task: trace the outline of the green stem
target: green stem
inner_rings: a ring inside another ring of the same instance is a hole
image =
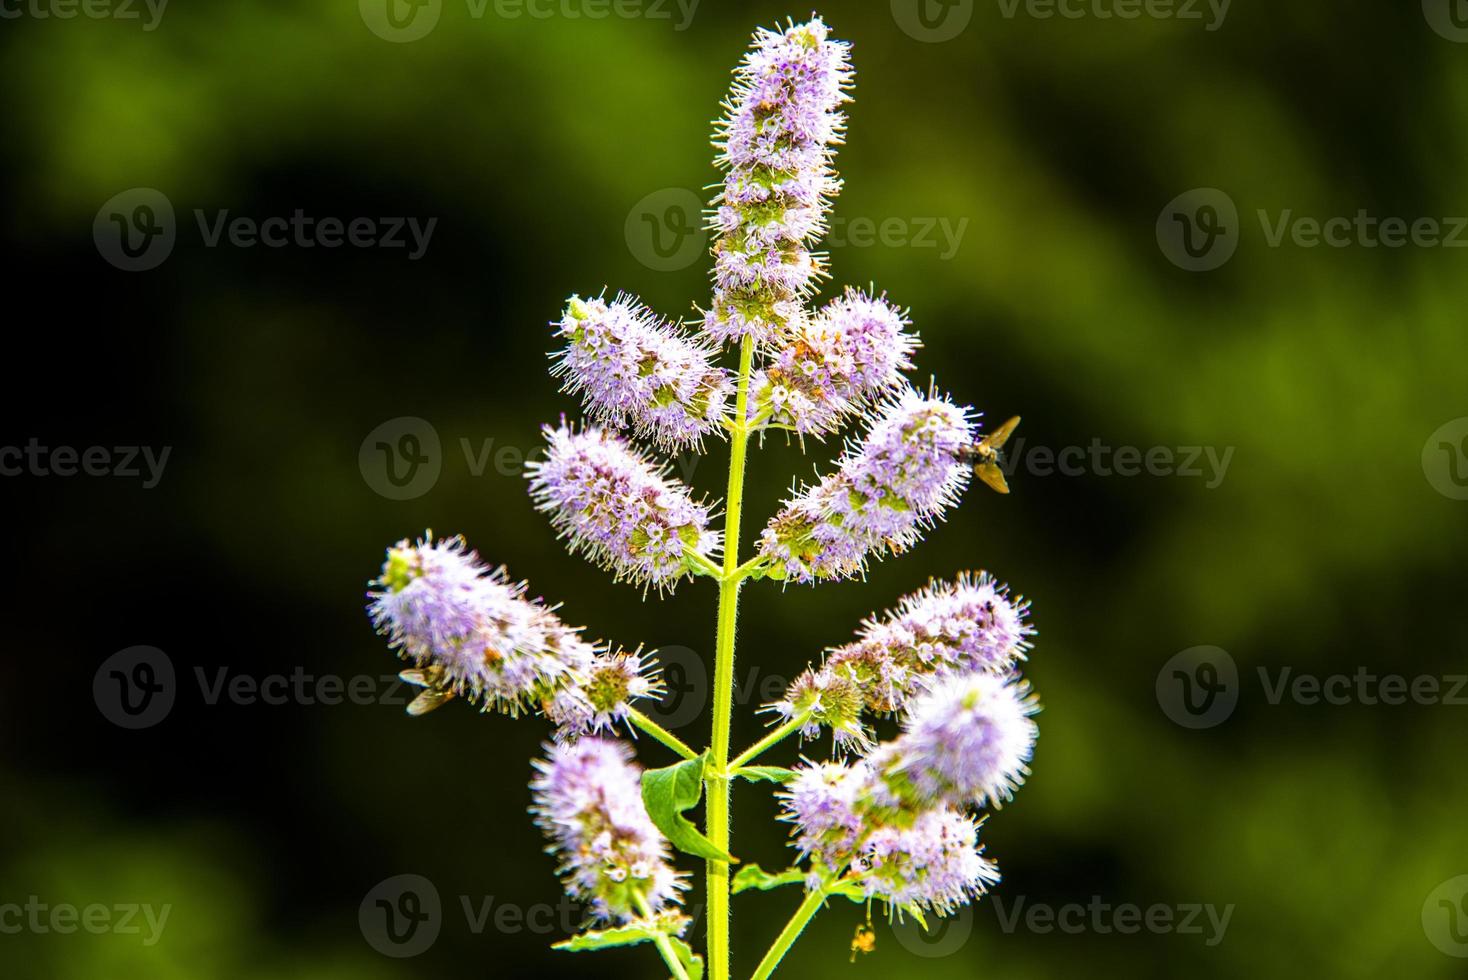
[[[809,713],[802,713],[779,727],[736,758],[729,765],[731,773],[747,764],[797,730],[809,721]]]
[[[707,786],[706,835],[718,849],[728,853],[730,840],[730,784],[728,766],[733,695],[734,654],[738,596],[740,584],[738,556],[746,453],[749,433],[747,427],[741,424],[730,431],[730,454],[724,535],[724,573],[720,581],[715,652],[715,672],[710,769]],[[708,947],[710,980],[730,980],[730,955],[729,867],[726,862],[708,861],[706,867],[706,898],[708,914]],[[734,417],[742,423],[747,416],[749,382],[753,363],[754,344],[748,335],[742,341]]]
[[[719,579],[723,574],[723,569],[705,556],[685,546],[684,555],[685,561],[696,574],[700,574]]]
[[[629,720],[637,727],[685,759],[694,759],[700,755],[676,736],[669,732],[637,709],[630,709]]]
[[[683,965],[666,934],[654,928],[654,941],[663,959],[677,980],[690,980]],[[647,919],[651,925],[655,917],[644,896],[634,890],[633,899],[643,917]]]
[[[809,893],[761,961],[753,975],[752,980],[766,980],[775,970],[790,948],[800,936],[811,920],[824,903],[827,893],[823,888]]]

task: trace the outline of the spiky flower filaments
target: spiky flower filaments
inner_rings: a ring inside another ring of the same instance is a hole
[[[584,677],[564,688],[546,708],[546,714],[558,725],[557,740],[566,740],[590,733],[612,732],[620,725],[627,723],[633,710],[633,701],[660,697],[665,689],[658,666],[639,651],[598,652]]]
[[[923,396],[909,388],[887,405],[860,444],[849,447],[836,472],[797,493],[763,530],[759,549],[787,578],[802,582],[853,577],[862,573],[869,558],[906,550],[958,498],[971,473],[961,454],[973,441],[973,427],[966,410],[937,395]]]
[[[539,601],[525,599],[526,584],[508,582],[503,569],[489,570],[459,537],[435,540],[428,536],[414,544],[405,539],[388,550],[381,577],[372,583],[381,588],[368,593],[371,620],[401,657],[432,672],[435,688],[468,698],[487,710],[497,710],[514,715],[527,708],[537,708],[580,678],[593,661],[595,648]]]
[[[708,529],[709,507],[693,500],[689,488],[654,468],[619,437],[595,426],[576,431],[563,422],[558,428],[544,427],[549,446],[546,458],[528,463],[526,469],[536,507],[547,515],[574,552],[580,550],[597,563],[613,571],[617,579],[671,589],[681,577],[690,574],[684,551],[707,557],[718,551],[718,535]]]
[[[792,683],[783,700],[768,707],[783,717],[808,717],[802,734],[811,737],[822,727],[833,728],[838,748],[861,747],[862,710],[883,716],[897,711],[934,679],[976,670],[1005,674],[1025,655],[1033,629],[1026,621],[1028,602],[1010,597],[1008,589],[986,573],[960,574],[953,583],[932,581],[927,588],[902,598],[896,609],[865,621],[856,641],[828,651],[821,667],[804,671]]]
[[[827,26],[819,18],[779,31],[760,30],[736,77],[715,144],[719,151],[718,164],[727,171],[720,195],[714,200],[714,299],[704,321],[708,333],[720,341],[738,341],[747,335],[764,344],[784,334],[798,318],[822,266],[807,247],[824,233],[826,213],[841,184],[831,168],[834,147],[840,143],[846,117],[839,111],[852,80],[848,43],[829,40]]]
[[[821,436],[836,431],[845,419],[901,385],[903,371],[912,369],[911,353],[919,344],[916,336],[903,331],[908,322],[903,313],[882,297],[874,297],[850,287],[812,318],[798,322],[791,338],[772,352],[767,366],[751,378],[749,412],[751,421],[783,426],[803,435]]]
[[[575,742],[547,747],[548,759],[535,761],[536,775],[531,784],[535,820],[552,842],[547,850],[559,857],[558,871],[570,896],[587,904],[594,919],[623,923],[640,916],[639,899],[656,915],[679,901],[683,882],[671,866],[669,846],[649,817],[641,798],[640,769],[632,762],[630,749],[623,743],[600,738],[586,738]]]
[[[588,413],[599,420],[631,431],[671,451],[699,445],[705,435],[719,431],[731,389],[728,372],[714,364],[712,349],[685,336],[678,327],[655,315],[632,297],[620,295],[614,300],[570,298],[562,319],[553,325],[567,346],[557,354],[553,374],[565,377],[564,390],[582,393]]]

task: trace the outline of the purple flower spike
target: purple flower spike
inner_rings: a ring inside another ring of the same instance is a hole
[[[658,667],[640,652],[598,652],[582,680],[563,689],[546,709],[547,715],[558,724],[557,740],[565,740],[589,733],[605,732],[612,733],[619,724],[626,723],[631,713],[633,701],[660,697],[665,690]]]
[[[920,812],[910,827],[884,826],[870,834],[853,864],[868,897],[877,897],[899,907],[912,906],[944,916],[986,892],[1000,877],[997,867],[983,857],[977,842],[978,829],[972,818],[948,807]]]
[[[583,393],[587,411],[599,420],[631,431],[671,451],[698,445],[706,434],[719,432],[731,386],[727,371],[712,364],[713,350],[684,336],[677,327],[658,317],[631,297],[619,296],[610,304],[601,298],[586,300],[572,297],[561,320],[554,325],[567,346],[557,354],[553,374],[565,376],[564,390]]]
[[[974,430],[967,411],[938,396],[922,396],[909,388],[887,406],[860,444],[849,447],[836,472],[791,498],[764,530],[759,547],[762,554],[778,563],[787,578],[801,582],[855,577],[863,572],[868,558],[906,550],[954,503],[969,480],[970,469],[961,454],[974,440]]]
[[[692,501],[690,489],[651,466],[616,435],[592,426],[577,432],[564,423],[558,428],[544,427],[549,446],[547,458],[526,464],[531,493],[539,510],[547,513],[560,534],[569,540],[572,551],[582,550],[596,563],[612,570],[619,580],[671,589],[681,577],[690,574],[684,549],[706,557],[718,551],[718,535],[708,529],[708,506]]]
[[[917,337],[903,330],[909,324],[903,313],[882,297],[873,298],[860,290],[849,289],[810,319],[797,324],[794,337],[772,353],[768,366],[751,379],[750,420],[764,419],[773,424],[788,426],[801,434],[819,437],[837,430],[846,418],[902,385],[902,372],[912,368],[911,355],[919,343]]]
[[[576,683],[593,662],[595,648],[545,606],[524,599],[525,585],[508,582],[503,569],[488,570],[460,537],[434,541],[430,536],[414,545],[405,540],[388,550],[378,590],[369,593],[372,622],[400,655],[422,669],[418,682],[440,696],[454,694],[466,697],[483,708],[515,715],[526,708],[534,708]],[[438,702],[431,699],[414,703],[415,714]]]
[[[559,856],[559,867],[568,895],[587,903],[595,920],[625,922],[639,917],[636,899],[640,895],[655,914],[680,900],[679,891],[685,886],[671,866],[668,844],[649,818],[641,797],[640,770],[631,760],[631,752],[624,743],[598,738],[589,738],[568,744],[547,747],[549,758],[534,763],[537,774],[531,784],[534,804],[531,811],[551,842],[547,850]]]
[[[847,43],[829,40],[827,26],[818,18],[779,32],[760,30],[736,77],[717,141],[719,165],[727,171],[722,191],[714,201],[714,301],[705,318],[705,328],[716,340],[737,342],[747,335],[764,344],[784,333],[797,318],[821,270],[821,262],[806,247],[824,233],[826,213],[841,184],[830,167],[846,121],[840,110],[852,79]]]
[[[910,705],[902,736],[891,745],[891,765],[884,767],[889,776],[897,776],[918,800],[960,806],[985,803],[996,806],[1009,799],[1025,778],[1038,730],[1031,716],[1039,709],[1025,681],[988,673],[971,673],[945,678]]]

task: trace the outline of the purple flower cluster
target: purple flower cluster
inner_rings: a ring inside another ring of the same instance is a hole
[[[555,528],[569,540],[572,552],[580,550],[615,573],[617,579],[669,589],[689,571],[684,550],[706,557],[718,551],[718,535],[708,529],[708,506],[693,501],[689,488],[659,472],[616,435],[592,426],[576,432],[564,423],[557,428],[544,427],[549,446],[546,458],[526,464],[531,491],[538,509],[548,514]]]
[[[737,341],[749,335],[762,344],[776,338],[803,315],[802,306],[822,268],[806,246],[823,234],[830,200],[841,187],[831,167],[834,148],[840,141],[846,118],[840,111],[852,79],[848,43],[829,40],[827,26],[818,17],[780,32],[761,30],[755,35],[754,46],[738,70],[718,139],[719,163],[727,172],[720,195],[715,199],[714,301],[704,320],[709,334],[722,341]]]
[[[527,708],[534,708],[580,681],[595,659],[595,648],[542,604],[525,599],[525,584],[508,582],[503,569],[488,570],[460,537],[433,541],[430,536],[413,545],[405,539],[389,550],[376,591],[369,592],[369,613],[378,631],[388,637],[389,646],[419,667],[432,668],[440,689],[468,698],[487,710],[499,710],[514,715]]]
[[[535,761],[536,775],[531,785],[534,800],[533,815],[551,842],[548,850],[559,857],[558,871],[570,896],[588,904],[594,919],[622,923],[641,916],[639,905],[643,901],[654,914],[680,901],[679,891],[685,886],[670,864],[669,845],[651,821],[641,798],[640,770],[631,760],[631,753],[624,743],[589,737],[570,744],[548,746],[548,759]]]
[[[982,848],[977,844],[978,828],[972,816],[946,807],[919,812],[910,827],[880,826],[864,842],[852,865],[859,874],[861,884],[868,898],[879,898],[896,907],[912,906],[946,915],[984,893],[1001,878],[997,867],[982,856]]]
[[[568,740],[588,733],[611,732],[619,725],[627,722],[632,711],[632,701],[660,697],[665,690],[657,667],[639,652],[597,652],[589,667],[574,685],[567,686],[546,707],[547,716],[558,725],[557,740]]]
[[[848,416],[864,408],[902,384],[902,372],[912,367],[911,354],[918,345],[917,337],[904,331],[908,322],[903,313],[882,297],[874,297],[849,287],[844,294],[828,303],[816,316],[796,323],[789,338],[771,353],[767,366],[751,378],[750,421],[762,420],[817,437],[836,431]]]
[[[609,304],[602,298],[586,300],[573,296],[555,329],[567,345],[558,354],[553,374],[565,376],[565,390],[582,393],[588,413],[603,422],[627,429],[670,450],[697,446],[705,435],[719,430],[732,386],[727,371],[713,364],[713,350],[686,337],[678,327],[660,318],[630,296],[619,296]]]
[[[848,448],[836,472],[793,496],[763,531],[759,547],[762,554],[777,564],[787,578],[801,582],[854,577],[862,572],[869,557],[904,551],[954,502],[967,483],[970,470],[961,453],[974,442],[974,430],[966,410],[937,395],[923,396],[909,388],[888,405],[860,444]]]
[[[861,713],[889,714],[898,711],[936,678],[977,671],[1007,674],[1026,653],[1033,630],[1025,620],[1029,603],[1009,596],[1008,589],[985,573],[975,576],[961,573],[953,583],[932,581],[927,588],[902,598],[896,609],[865,621],[856,641],[828,651],[820,668],[808,669],[793,681],[783,700],[768,707],[785,718],[807,717],[803,734],[812,738],[822,727],[832,728],[838,748],[864,748],[867,739]]]

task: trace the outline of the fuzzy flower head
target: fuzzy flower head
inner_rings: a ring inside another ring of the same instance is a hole
[[[585,300],[572,296],[561,320],[553,325],[566,346],[558,354],[553,373],[565,377],[564,390],[582,393],[588,413],[602,422],[632,431],[670,451],[698,445],[705,435],[719,430],[731,386],[727,371],[712,364],[713,352],[706,346],[686,338],[677,327],[660,318],[630,296],[618,296],[611,304],[600,298]]]
[[[641,799],[640,772],[625,744],[601,738],[590,738],[548,747],[548,759],[535,761],[536,775],[531,784],[534,802],[531,812],[551,842],[548,851],[557,855],[567,894],[588,904],[595,920],[625,922],[639,916],[637,897],[641,897],[655,914],[678,901],[683,884],[671,865],[668,845],[649,817]]]
[[[905,332],[906,316],[883,297],[875,297],[850,288],[812,318],[798,322],[790,339],[772,352],[768,365],[751,379],[750,417],[789,427],[802,435],[821,436],[836,431],[846,418],[902,385],[902,372],[912,367],[911,353],[918,344],[916,336]]]
[[[796,770],[797,775],[777,794],[782,808],[781,819],[793,824],[792,836],[802,857],[812,856],[829,869],[839,872],[851,861],[869,828],[863,811],[864,797],[873,778],[866,763],[859,760],[850,764],[837,762],[805,764]]]
[[[708,529],[708,506],[693,501],[689,488],[654,468],[616,435],[592,426],[576,432],[563,422],[560,427],[543,429],[549,444],[546,458],[526,464],[531,493],[539,510],[548,514],[554,527],[569,541],[572,551],[582,551],[622,580],[671,589],[689,570],[685,560],[685,550],[707,557],[718,550],[718,535]]]
[[[791,682],[783,699],[768,706],[766,710],[776,713],[786,721],[796,718],[805,718],[800,735],[807,739],[816,738],[824,727],[832,731],[837,748],[860,751],[870,745],[870,736],[861,718],[864,701],[862,689],[853,677],[841,672],[807,670]]]
[[[852,865],[868,897],[881,899],[900,908],[909,906],[946,915],[986,892],[1000,877],[997,867],[985,859],[977,842],[978,828],[972,818],[947,806],[920,812],[909,826],[882,826],[868,835]]]
[[[966,410],[937,395],[923,396],[909,388],[887,405],[860,444],[849,447],[836,472],[795,495],[764,529],[758,549],[777,563],[787,578],[802,582],[848,578],[861,574],[869,558],[906,550],[920,540],[922,532],[955,503],[969,479],[970,469],[962,455],[973,442],[974,430]]]
[[[406,540],[389,549],[381,577],[372,583],[381,588],[368,593],[371,620],[402,658],[430,671],[436,688],[472,699],[484,708],[515,714],[528,707],[537,707],[574,682],[592,664],[595,648],[542,604],[525,599],[525,585],[508,582],[503,569],[488,570],[460,538],[433,540],[430,536],[413,544]]]
[[[633,709],[633,701],[660,697],[665,689],[657,666],[639,651],[598,652],[590,667],[573,683],[564,688],[547,708],[546,713],[558,726],[557,739],[564,740],[590,733],[611,732],[620,724],[626,723]]]
[[[718,163],[726,172],[722,190],[714,202],[714,302],[705,319],[706,330],[719,341],[738,341],[747,335],[764,344],[785,332],[796,319],[822,268],[808,246],[823,234],[831,199],[841,187],[831,165],[835,146],[839,144],[846,120],[840,109],[852,80],[848,44],[829,39],[827,26],[819,18],[778,31],[760,30],[736,77],[717,140]]]
[[[981,672],[946,677],[910,704],[902,735],[891,745],[890,764],[882,767],[896,794],[927,803],[941,803],[957,807],[975,804],[999,805],[1009,799],[1026,776],[1038,730],[1031,716],[1039,709],[1026,683],[1016,678]]]

